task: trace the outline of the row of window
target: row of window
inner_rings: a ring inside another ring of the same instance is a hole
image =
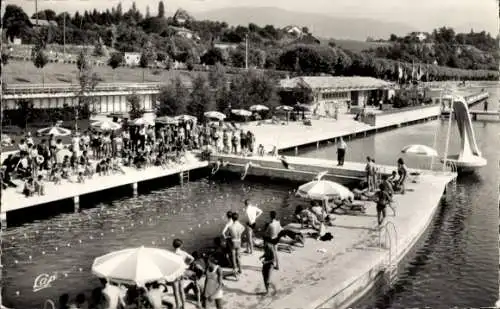
[[[349,99],[350,95],[350,93],[348,92],[330,92],[326,93],[322,93],[321,95],[321,99]]]
[[[100,102],[98,101],[90,106],[90,110],[98,113],[121,112],[125,112],[128,108],[125,96],[107,96],[105,97],[100,97]],[[50,99],[46,98],[37,100],[34,101],[34,108],[62,108],[65,106],[73,106],[77,103],[76,98],[70,98],[54,98]],[[150,109],[152,100],[150,96],[146,96],[144,100],[141,102],[144,109]],[[5,109],[16,109],[17,107],[15,100],[5,100]]]

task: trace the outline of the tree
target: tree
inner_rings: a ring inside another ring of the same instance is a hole
[[[188,57],[186,61],[186,66],[189,71],[192,71],[194,68],[194,61],[193,57],[189,56]]]
[[[16,5],[10,4],[6,6],[4,15],[3,16],[3,28],[6,29],[6,36],[8,40],[12,40],[17,37],[25,37],[31,26],[28,15],[24,12],[22,8]]]
[[[81,51],[78,57],[77,61],[78,75],[79,87],[75,95],[77,99],[77,103],[74,105],[75,117],[75,131],[79,130],[78,129],[77,122],[79,118],[79,114],[85,117],[88,116],[93,108],[91,109],[96,99],[93,93],[100,80],[98,74],[94,72],[90,62],[88,58],[88,53],[85,51]]]
[[[201,58],[201,63],[208,65],[214,65],[217,63],[224,63],[224,60],[223,55],[221,50],[217,48],[210,48]]]
[[[146,7],[146,13],[145,18],[148,19],[151,17],[150,10],[150,8],[148,4]]]
[[[156,112],[159,116],[168,115],[174,116],[184,114],[186,113],[186,108],[188,100],[189,92],[183,83],[180,77],[176,77],[170,84],[161,88],[156,105]]]
[[[87,54],[87,51],[83,50],[81,50],[78,55],[76,64],[77,66],[78,71],[81,72],[88,69],[90,66],[90,61]]]
[[[28,123],[32,120],[33,116],[34,105],[32,100],[26,99],[20,99],[16,101],[16,103],[19,114],[18,125],[20,126],[24,126],[24,129],[27,130]]]
[[[163,1],[160,1],[158,5],[158,17],[160,18],[164,18],[165,16],[165,7]]]
[[[143,69],[142,72],[142,80],[144,83],[145,79],[145,70],[148,66],[149,64],[149,60],[147,56],[143,51],[140,56],[139,66]]]
[[[113,81],[115,77],[115,69],[122,65],[124,61],[124,57],[123,53],[119,52],[116,52],[112,54],[108,62],[108,64],[113,70]]]
[[[208,77],[208,81],[209,85],[213,92],[212,97],[215,103],[216,110],[225,113],[230,111],[226,111],[230,107],[229,94],[228,81],[226,75],[225,69],[223,65],[218,62],[210,71]]]
[[[135,119],[140,118],[144,115],[145,112],[141,104],[141,97],[135,93],[134,93],[127,95],[126,99],[129,108],[129,112],[131,119]]]
[[[203,75],[197,75],[192,81],[192,89],[189,98],[187,108],[187,113],[196,117],[199,119],[203,118],[205,112],[210,111],[215,109],[215,106],[212,95],[211,95],[207,80]]]
[[[101,57],[106,56],[107,52],[101,38],[99,37],[94,47],[94,56]]]
[[[49,60],[43,48],[34,48],[36,49],[35,54],[33,60],[33,62],[36,68],[42,69],[42,74],[43,72],[42,79],[42,84],[46,83],[45,82],[45,72],[43,69],[45,66],[49,61]]]

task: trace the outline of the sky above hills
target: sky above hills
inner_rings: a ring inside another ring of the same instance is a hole
[[[291,11],[313,13],[318,13],[335,17],[350,18],[364,18],[394,23],[402,23],[419,30],[427,31],[444,25],[454,27],[457,31],[484,30],[496,35],[498,31],[498,5],[496,0],[344,0],[311,0],[305,1],[285,0],[167,0],[164,2],[169,13],[173,12],[181,7],[198,16],[203,11],[217,10],[228,7],[275,7]],[[38,9],[51,8],[59,12],[65,10],[72,12],[77,10],[94,9],[105,9],[115,5],[121,1],[118,0],[38,0]],[[136,0],[136,6],[144,12],[149,4],[152,15],[157,12],[158,0]],[[3,0],[4,3],[19,4],[29,13],[33,13],[35,9],[35,0]],[[125,10],[132,4],[132,0],[123,0],[122,5]]]

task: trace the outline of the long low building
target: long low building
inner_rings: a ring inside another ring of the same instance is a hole
[[[114,83],[112,84],[100,84],[92,91],[84,95],[96,97],[95,101],[90,107],[91,111],[98,114],[125,112],[129,111],[129,107],[127,103],[127,96],[131,94],[137,94],[141,99],[142,108],[146,111],[153,111],[154,104],[160,91],[161,85],[157,83]],[[51,109],[62,108],[65,106],[74,106],[77,102],[79,94],[79,85],[57,84],[47,85],[10,85],[3,92],[2,102],[4,109],[8,110],[17,108],[17,100],[26,99],[32,100],[34,108]]]
[[[339,76],[301,76],[297,77],[284,79],[280,81],[280,85],[281,89],[280,94],[285,104],[292,105],[299,103],[310,105],[312,112],[318,115],[323,115],[332,114],[336,107],[344,111],[348,106],[355,107],[363,107],[372,100],[378,101],[391,96],[394,88],[394,84],[386,81],[370,77],[363,77],[355,76],[351,77]]]

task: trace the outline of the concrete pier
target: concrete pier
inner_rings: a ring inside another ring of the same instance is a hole
[[[175,175],[187,170],[199,169],[207,166],[208,162],[203,162],[193,158],[195,160],[166,169],[159,167],[150,167],[142,170],[138,170],[133,168],[123,167],[126,175],[118,174],[103,176],[95,176],[84,183],[68,182],[64,182],[60,185],[56,185],[52,183],[46,183],[45,190],[45,195],[41,196],[26,197],[21,193],[22,185],[18,186],[18,189],[8,189],[3,191],[2,198],[2,211],[5,213],[21,209],[38,206],[58,201],[71,199],[74,204],[75,212],[80,206],[80,197],[88,194],[122,186],[132,186],[134,192],[139,182]]]
[[[422,171],[418,178],[410,178],[405,195],[395,194],[394,201],[396,216],[389,208],[387,220],[381,229],[377,228],[375,203],[370,201],[362,202],[367,210],[365,214],[353,214],[335,215],[333,227],[327,227],[327,231],[333,234],[334,240],[327,242],[307,238],[305,248],[297,248],[291,253],[279,252],[280,269],[273,274],[274,289],[269,297],[258,296],[264,290],[259,259],[261,252],[242,256],[243,273],[238,281],[226,281],[224,289],[225,308],[257,308],[289,309],[347,308],[375,286],[387,289],[397,280],[398,268],[403,266],[403,259],[427,229],[439,207],[446,186],[455,179],[456,173],[443,172]],[[247,174],[265,174],[262,170],[269,170],[267,174],[294,180],[311,180],[317,171],[328,170],[327,179],[352,177],[356,181],[364,172],[362,163],[348,162],[342,167],[336,167],[336,162],[309,158],[287,157],[287,161],[293,169],[279,168],[280,162],[276,157],[257,157],[246,158],[234,156],[214,156],[213,160],[222,159],[227,165],[220,170],[230,170],[234,168],[239,174],[244,170],[244,162],[252,162]],[[395,168],[391,166],[382,166],[383,171],[388,172]],[[186,308],[195,308],[190,303]]]

